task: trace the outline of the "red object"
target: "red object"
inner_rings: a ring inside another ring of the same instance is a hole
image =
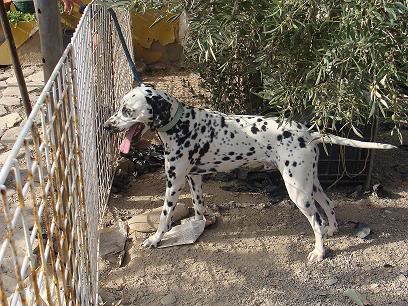
[[[12,0],[3,0],[4,5],[7,12],[10,8],[10,6],[12,2]]]

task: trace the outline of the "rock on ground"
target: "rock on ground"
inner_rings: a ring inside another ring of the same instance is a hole
[[[23,120],[18,113],[12,113],[5,116],[0,117],[0,130],[5,129],[11,128],[15,126],[21,122]]]
[[[161,302],[162,305],[172,305],[176,303],[176,298],[174,294],[171,293],[167,295],[162,298],[160,302]]]
[[[14,127],[9,129],[5,132],[1,138],[0,143],[4,144],[5,145],[12,146],[17,139],[21,132],[23,128],[23,127],[21,124],[20,126]],[[31,134],[32,133],[28,132],[26,139],[32,142]]]
[[[6,115],[7,113],[7,111],[5,107],[4,106],[0,104],[0,117]]]
[[[2,105],[6,107],[17,107],[22,105],[20,99],[16,97],[10,96],[5,96],[0,99],[0,105]]]

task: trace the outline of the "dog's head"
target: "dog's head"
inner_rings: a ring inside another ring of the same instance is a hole
[[[167,95],[155,89],[152,85],[143,84],[133,89],[122,98],[119,108],[104,124],[104,128],[112,132],[118,132],[127,131],[125,139],[129,142],[129,146],[130,148],[130,143],[135,136],[140,137],[149,129],[155,129],[167,124],[170,119],[172,103],[172,99]]]

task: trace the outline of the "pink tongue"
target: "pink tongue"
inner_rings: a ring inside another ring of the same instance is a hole
[[[119,149],[121,153],[128,154],[130,150],[131,143],[133,136],[137,130],[137,125],[134,125],[126,132],[125,137],[120,145]]]

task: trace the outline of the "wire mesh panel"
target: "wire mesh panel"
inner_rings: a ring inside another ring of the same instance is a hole
[[[81,140],[81,152],[83,160],[85,194],[87,195],[87,213],[89,217],[88,221],[89,227],[90,249],[98,250],[98,239],[97,234],[98,222],[102,217],[108,198],[114,171],[114,163],[118,153],[118,139],[103,129],[103,124],[115,110],[121,97],[131,88],[132,82],[131,73],[110,14],[104,6],[92,5],[87,8],[74,36],[72,42],[75,55],[75,59],[78,105]],[[123,32],[129,46],[130,43],[129,16],[125,11],[116,11]],[[93,284],[97,285],[97,252],[91,254],[91,265]]]
[[[78,123],[74,101],[74,92],[72,50],[71,45],[66,51],[40,97],[15,144],[9,157],[0,172],[1,206],[2,212],[1,217],[0,280],[0,300],[3,305],[55,305],[80,304],[82,300],[92,301],[92,296],[80,285],[89,279],[83,279],[83,275],[90,275],[88,237],[82,177]],[[19,159],[23,153],[25,158]]]
[[[118,144],[117,138],[106,133],[102,128],[103,122],[112,114],[121,96],[131,87],[131,73],[110,16],[106,8],[92,4],[85,10],[72,41],[68,46],[33,109],[7,160],[0,171],[0,305],[96,305],[98,288],[97,258],[98,254],[98,222],[108,199],[113,173]],[[129,15],[123,12],[117,12],[125,36],[130,44]]]

